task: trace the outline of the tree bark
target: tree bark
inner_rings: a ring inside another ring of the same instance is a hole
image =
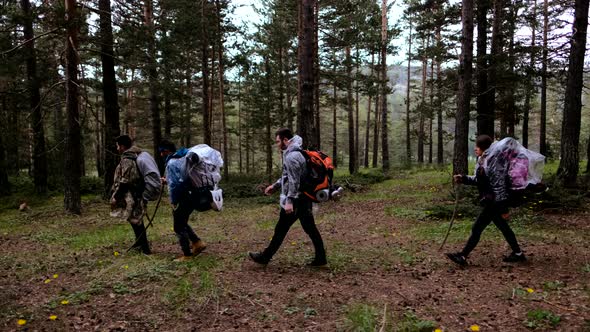
[[[164,162],[158,151],[158,146],[162,138],[160,112],[158,90],[158,75],[156,55],[157,55],[155,35],[156,33],[153,20],[153,5],[152,0],[145,0],[144,12],[145,24],[148,31],[148,35],[147,72],[150,97],[149,96],[150,106],[150,110],[152,130],[152,134],[153,154],[161,173],[164,171]]]
[[[218,44],[219,80],[219,94],[221,114],[222,119],[223,145],[224,169],[224,176],[227,180],[229,177],[229,162],[228,140],[226,118],[224,100],[224,77],[223,54],[223,37],[221,17],[221,8],[219,0],[214,0],[217,8],[218,30],[219,37]]]
[[[298,131],[303,140],[303,146],[310,148],[317,148],[318,144],[314,126],[314,66],[314,11],[316,0],[302,0],[300,3],[300,19],[299,40],[300,44],[299,51],[299,79],[298,86],[299,98]]]
[[[411,102],[410,98],[411,86],[411,82],[410,80],[411,74],[412,46],[412,19],[410,15],[409,20],[409,26],[408,49],[408,57],[407,72],[407,76],[406,103],[406,155],[407,163],[410,164],[412,156],[411,155],[411,143],[410,120],[410,108]]]
[[[100,22],[101,58],[103,78],[102,76],[105,126],[104,135],[104,161],[105,165],[104,184],[104,197],[108,198],[113,183],[114,173],[118,163],[117,151],[115,142],[115,138],[120,135],[120,129],[118,95],[116,76],[114,67],[115,63],[114,58],[111,7],[110,0],[99,0]]]
[[[2,139],[3,134],[0,134],[0,196],[9,194],[11,187],[10,183],[8,179],[8,164],[6,156],[6,151],[4,143]],[[2,96],[2,107],[0,110],[1,114],[7,111],[6,96]],[[1,118],[4,120],[4,117]]]
[[[314,115],[314,138],[315,146],[318,150],[321,149],[321,127],[320,104],[320,92],[319,88],[320,84],[320,66],[318,41],[319,35],[319,26],[318,22],[319,12],[319,0],[314,0],[313,3],[313,42],[313,93]]]
[[[266,152],[266,171],[268,178],[268,182],[272,181],[272,147],[274,140],[271,133],[271,108],[272,110],[271,102],[271,70],[269,60],[266,56],[264,60],[265,61],[266,83],[266,103],[265,107],[266,127],[266,135],[267,144],[265,144]]]
[[[473,0],[462,0],[462,28],[461,51],[459,69],[459,80],[456,116],[453,167],[453,174],[467,174],[468,170],[468,161],[467,163],[468,151],[469,119],[471,91],[472,69],[473,45]]]
[[[345,46],[345,58],[347,74],[346,82],[347,82],[347,106],[348,124],[348,142],[349,164],[348,166],[350,175],[356,173],[356,164],[355,141],[355,134],[354,130],[355,126],[354,121],[353,100],[352,91],[352,62],[350,46]]]
[[[333,108],[332,131],[332,143],[333,141],[332,152],[334,168],[338,166],[338,147],[337,142],[338,144],[337,133],[337,119],[338,121],[337,114],[338,103],[337,88],[337,64],[336,53],[334,50],[333,55],[333,71],[334,75],[333,86]]]
[[[569,59],[569,64],[562,124],[561,139],[561,156],[559,168],[557,173],[561,183],[565,186],[570,187],[575,186],[579,167],[579,143],[581,122],[582,94],[583,85],[584,59],[586,48],[586,39],[588,23],[589,0],[575,0],[575,14]]]
[[[488,65],[487,46],[487,33],[488,25],[487,14],[489,10],[489,0],[481,0],[477,2],[477,86],[478,90],[477,99],[477,135],[485,135],[494,136],[494,110],[492,105],[490,105],[491,92],[489,91],[488,80],[488,73],[490,69]]]
[[[364,157],[364,167],[367,168],[369,167],[369,155],[370,133],[370,119],[372,99],[372,92],[371,90],[368,97],[367,108],[366,133],[365,134]],[[374,53],[372,50],[371,54],[370,77],[371,82],[373,82],[374,70]]]
[[[202,84],[203,129],[203,143],[211,146],[212,142],[211,135],[210,119],[211,113],[209,95],[209,81],[208,58],[208,50],[209,46],[208,33],[208,25],[207,18],[209,14],[208,11],[208,0],[202,0],[201,7],[201,58]]]
[[[548,151],[546,141],[546,128],[547,106],[547,78],[548,44],[548,22],[549,18],[548,5],[548,0],[544,0],[544,19],[543,40],[541,78],[541,86],[540,125],[539,150],[541,154],[547,156]]]
[[[499,76],[502,71],[503,65],[502,57],[503,47],[502,29],[503,17],[504,0],[493,0],[494,14],[492,33],[490,64],[488,68],[489,72],[489,94],[488,103],[490,110],[488,114],[493,116],[492,119],[488,119],[485,121],[492,121],[491,128],[492,126],[492,134],[487,134],[494,139],[495,131],[494,118],[498,110],[497,108],[496,95],[499,90]],[[488,124],[486,127],[491,125]]]
[[[382,0],[382,16],[381,39],[381,60],[382,64],[381,69],[382,70],[381,77],[381,101],[382,105],[381,114],[381,132],[382,154],[382,163],[383,171],[385,172],[389,171],[390,167],[388,139],[388,119],[387,96],[387,84],[388,80],[387,73],[387,63],[386,59],[387,43],[387,0]]]
[[[422,55],[422,67],[421,98],[420,107],[418,108],[419,112],[419,116],[417,148],[417,162],[421,165],[424,161],[424,135],[426,100],[426,95],[427,73],[427,60],[426,55]],[[422,39],[422,45],[423,49],[428,48],[428,43],[427,39]]]
[[[529,68],[527,74],[527,80],[525,96],[524,108],[523,113],[522,136],[522,143],[524,147],[528,148],[529,134],[528,136],[529,126],[529,116],[531,109],[530,102],[534,95],[534,72],[535,68],[536,44],[535,46],[536,38],[536,8],[537,4],[536,0],[532,0],[532,18],[531,27],[532,31],[531,40],[530,63]]]
[[[33,161],[33,174],[35,190],[38,193],[43,194],[47,192],[47,178],[48,174],[43,121],[41,106],[41,101],[39,81],[37,74],[36,49],[35,51],[33,24],[33,19],[29,0],[21,0],[21,6],[23,10],[24,18],[24,34],[25,42],[23,50],[26,58],[27,78],[27,84],[30,95],[29,100],[31,119],[31,127],[33,131],[33,151],[32,155]]]
[[[81,198],[80,189],[81,167],[80,163],[81,157],[81,150],[80,146],[81,134],[79,110],[78,73],[78,57],[77,53],[78,45],[78,36],[79,26],[75,0],[65,0],[66,20],[67,29],[65,62],[66,96],[66,106],[67,118],[66,137],[64,153],[64,204],[66,212],[79,215],[81,212]]]

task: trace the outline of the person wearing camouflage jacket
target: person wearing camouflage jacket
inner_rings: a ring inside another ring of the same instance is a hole
[[[111,206],[111,216],[121,218],[127,220],[131,225],[135,234],[136,240],[133,247],[141,251],[146,255],[151,253],[143,220],[145,212],[146,203],[142,197],[144,189],[144,181],[137,165],[137,156],[143,151],[139,148],[132,145],[132,140],[128,135],[123,135],[116,138],[117,149],[121,154],[121,159],[115,171],[112,193],[110,202]]]

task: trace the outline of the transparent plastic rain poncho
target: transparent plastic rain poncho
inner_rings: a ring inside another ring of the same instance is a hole
[[[486,157],[486,166],[485,170],[490,180],[490,184],[492,188],[507,187],[512,190],[520,190],[524,189],[530,184],[535,184],[540,183],[542,179],[545,157],[538,153],[527,149],[513,138],[508,137],[493,143],[485,153]]]
[[[219,151],[212,148],[205,144],[199,144],[189,149],[189,150],[186,156],[186,168],[188,177],[193,186],[197,188],[206,187],[216,188],[221,178],[220,170],[223,165],[223,160]],[[196,154],[198,157],[198,161],[192,157]]]

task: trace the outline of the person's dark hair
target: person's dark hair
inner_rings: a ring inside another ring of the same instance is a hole
[[[475,142],[476,147],[480,148],[480,149],[485,151],[486,150],[490,147],[493,141],[491,137],[487,135],[478,135]]]
[[[132,139],[127,135],[119,135],[115,140],[118,145],[126,147],[128,150],[132,145]]]
[[[161,140],[158,146],[158,150],[161,152],[165,150],[167,150],[171,152],[176,152],[176,147],[174,143],[168,140],[164,139],[162,140]]]
[[[275,134],[277,136],[281,139],[285,138],[289,140],[293,137],[293,134],[291,130],[287,128],[281,128],[277,130]]]

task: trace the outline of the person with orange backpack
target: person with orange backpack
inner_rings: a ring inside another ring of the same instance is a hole
[[[282,175],[280,179],[265,189],[265,194],[269,195],[281,188],[280,201],[280,215],[271,240],[268,246],[262,252],[248,252],[249,256],[252,261],[262,265],[268,264],[283,242],[291,226],[299,219],[303,229],[312,241],[315,251],[315,258],[308,265],[314,267],[322,267],[327,265],[326,254],[322,238],[317,228],[312,211],[313,197],[303,194],[303,180],[307,178],[309,174],[307,155],[302,149],[302,137],[293,134],[289,128],[282,128],[277,131],[275,140],[279,150],[282,154],[283,166]]]

